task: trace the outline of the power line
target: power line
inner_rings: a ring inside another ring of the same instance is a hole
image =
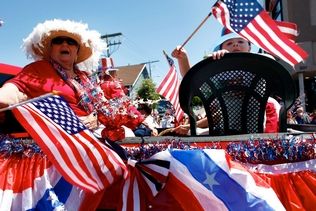
[[[108,49],[107,47],[107,55],[105,56],[110,57],[112,53],[116,51],[121,43],[120,41],[112,41],[111,38],[118,37],[118,36],[122,36],[122,33],[121,32],[117,33],[103,35],[102,34],[101,39],[105,39]],[[113,50],[112,46],[114,46],[118,47],[114,50]],[[112,48],[112,52],[111,50]]]

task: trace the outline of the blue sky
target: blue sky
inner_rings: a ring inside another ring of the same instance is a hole
[[[121,45],[113,52],[112,57],[116,66],[121,66],[131,64],[137,64],[152,61],[158,61],[151,64],[151,71],[154,81],[157,86],[168,71],[168,64],[162,53],[164,49],[169,55],[175,47],[182,44],[208,14],[215,0],[202,0],[198,1],[186,0],[161,0],[157,1],[143,0],[126,1],[120,0],[91,0],[87,1],[63,0],[46,1],[42,0],[2,0],[0,8],[0,18],[5,22],[0,29],[0,62],[21,66],[28,64],[32,60],[27,60],[25,55],[20,48],[22,41],[32,30],[37,24],[46,20],[55,18],[68,19],[84,22],[88,24],[90,29],[98,30],[101,35],[110,34],[121,32],[124,35],[112,41],[120,41]],[[210,17],[209,19],[185,46],[190,56],[190,61],[192,65],[200,61],[205,54],[211,52],[214,42],[219,38],[221,27],[214,17]]]

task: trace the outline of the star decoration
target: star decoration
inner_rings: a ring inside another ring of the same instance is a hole
[[[211,174],[208,174],[207,171],[205,175],[206,177],[206,178],[203,182],[204,185],[208,185],[211,190],[213,190],[213,186],[216,185],[220,185],[220,183],[219,183],[215,180],[216,172],[215,172]]]

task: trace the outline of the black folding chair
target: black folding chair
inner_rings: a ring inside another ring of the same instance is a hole
[[[189,115],[191,135],[196,136],[196,120],[192,104],[192,100],[194,96],[199,97],[202,101],[208,121],[209,129],[209,135],[229,135],[259,133],[263,133],[264,118],[267,101],[270,96],[277,96],[282,106],[279,115],[279,126],[280,132],[286,132],[286,111],[293,103],[296,97],[296,89],[295,84],[288,70],[276,61],[264,55],[248,53],[230,53],[225,55],[222,59],[216,60],[208,58],[198,63],[190,69],[183,79],[180,86],[179,95],[180,104],[183,111]]]

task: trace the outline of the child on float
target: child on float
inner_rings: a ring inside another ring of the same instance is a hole
[[[251,43],[237,34],[232,32],[225,28],[223,28],[221,36],[214,49],[213,53],[212,53],[205,57],[210,57],[215,60],[216,59],[221,59],[226,53],[251,52]],[[271,133],[278,132],[279,128],[278,127],[278,120],[280,108],[280,104],[273,98],[269,97],[266,107],[266,112],[265,119],[264,132]],[[177,59],[181,75],[184,76],[188,72],[191,67],[189,60],[187,51],[183,48],[181,46],[177,46],[172,52],[172,56]],[[191,126],[188,124],[186,125],[181,125],[176,128],[172,131],[180,135],[187,135]],[[196,122],[198,128],[207,128],[208,126],[207,117],[202,119]],[[267,54],[262,54],[268,56],[274,58]]]

